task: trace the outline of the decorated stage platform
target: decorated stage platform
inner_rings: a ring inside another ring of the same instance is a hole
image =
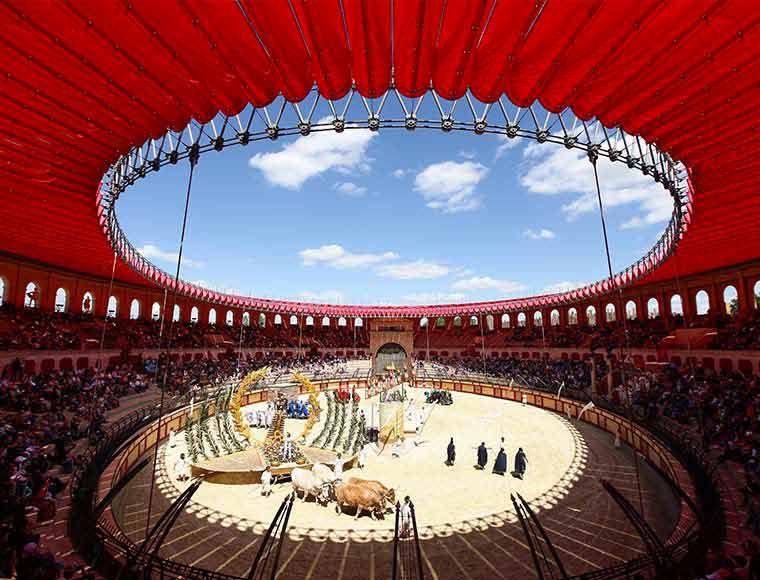
[[[244,484],[259,483],[263,472],[268,463],[264,455],[258,448],[250,447],[245,450],[220,457],[208,459],[191,465],[191,473],[193,477],[204,475],[206,480],[214,483],[237,484]],[[337,459],[337,452],[313,447],[300,446],[300,450],[304,457],[303,462],[290,462],[270,465],[273,476],[289,475],[295,467],[309,469],[316,463],[332,464]],[[355,460],[355,456],[343,458],[345,469],[352,467]]]

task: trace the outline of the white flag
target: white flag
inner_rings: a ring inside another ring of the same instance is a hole
[[[559,399],[561,395],[561,392],[565,384],[564,380],[559,387],[556,395],[556,399]]]
[[[594,401],[589,401],[580,411],[578,416],[578,420],[580,420],[585,412],[588,410],[593,409],[595,406],[593,402]]]

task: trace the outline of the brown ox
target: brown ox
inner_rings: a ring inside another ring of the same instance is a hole
[[[345,482],[334,484],[334,492],[336,503],[336,510],[339,515],[344,505],[356,507],[355,519],[358,519],[362,511],[369,511],[371,519],[375,519],[375,512],[383,513],[385,509],[385,502],[383,496],[369,486],[361,484]]]
[[[368,480],[355,477],[351,477],[346,481],[349,483],[364,485],[372,489],[381,495],[382,498],[393,506],[396,502],[395,492],[393,488],[388,487],[376,480]]]

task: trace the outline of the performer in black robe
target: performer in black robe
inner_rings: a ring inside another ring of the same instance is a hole
[[[522,479],[525,473],[527,465],[527,458],[522,448],[519,448],[515,456],[515,469],[514,474],[516,478]]]
[[[455,463],[455,445],[452,437],[447,447],[447,456],[446,465],[451,466]]]
[[[505,452],[503,448],[501,448],[498,453],[492,472],[503,476],[507,470],[507,457]]]
[[[479,447],[478,446],[477,453],[477,464],[476,468],[482,471],[487,463],[488,459],[487,449],[483,441]]]

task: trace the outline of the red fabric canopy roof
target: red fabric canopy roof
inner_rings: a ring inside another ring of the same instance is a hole
[[[569,107],[581,118],[594,117],[651,141],[690,167],[693,189],[692,221],[675,257],[636,284],[681,276],[754,259],[760,255],[760,204],[757,196],[760,168],[757,121],[760,110],[760,3],[743,1],[573,0],[529,2],[522,0],[393,0],[242,0],[243,13],[234,0],[169,2],[100,0],[45,2],[10,0],[0,4],[0,129],[0,250],[88,274],[110,277],[113,253],[103,233],[96,202],[97,185],[109,163],[133,145],[195,119],[204,122],[220,110],[233,115],[248,102],[264,106],[280,93],[297,102],[316,84],[324,96],[334,99],[344,96],[353,83],[368,98],[382,94],[392,80],[404,96],[419,96],[431,86],[443,97],[454,100],[469,90],[480,100],[491,103],[503,94],[524,107],[536,100],[555,113]],[[369,315],[478,311],[482,306],[408,309],[330,307],[261,301],[261,307],[296,312]],[[146,285],[144,279],[119,262],[115,275],[122,281]],[[516,306],[511,302],[487,304],[493,311]]]

